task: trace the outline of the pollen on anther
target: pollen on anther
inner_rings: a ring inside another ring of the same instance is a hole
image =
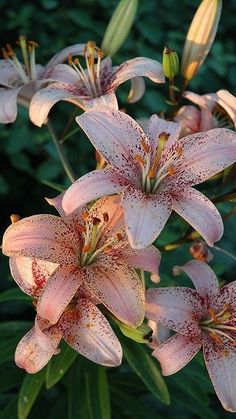
[[[84,221],[88,218],[89,214],[88,211],[84,211],[81,215],[81,216]]]
[[[120,241],[122,239],[122,235],[119,233],[117,233],[116,236],[118,241]]]
[[[109,220],[109,216],[107,212],[103,213],[103,218],[104,222],[108,222]]]
[[[147,143],[146,143],[144,139],[141,140],[141,145],[143,149],[145,152],[146,153],[150,152],[149,151],[149,147]]]
[[[178,148],[177,148],[176,152],[179,158],[180,157],[181,157],[183,153],[183,149],[184,148],[180,147]]]
[[[95,217],[93,217],[92,222],[94,226],[99,224],[101,221],[99,218]]]
[[[138,154],[136,155],[135,156],[135,160],[139,162],[140,164],[144,165],[145,163],[143,158]]]
[[[91,251],[91,246],[89,243],[88,245],[84,245],[82,248],[82,253],[87,253],[90,249]]]
[[[168,170],[168,175],[173,175],[175,173],[175,169],[172,167],[171,166]]]

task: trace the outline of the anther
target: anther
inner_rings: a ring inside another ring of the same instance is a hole
[[[82,253],[87,253],[90,249],[91,251],[91,246],[89,243],[88,245],[84,245],[82,248]]]
[[[215,313],[213,309],[211,308],[209,308],[208,311],[212,319],[215,323],[219,323],[219,322]]]
[[[135,156],[135,160],[139,162],[140,164],[144,166],[145,163],[143,158],[138,154],[136,155]]]
[[[107,212],[103,213],[103,218],[104,222],[108,222],[109,220],[109,216]]]
[[[168,175],[170,175],[170,176],[174,174],[175,173],[175,169],[172,167],[171,166],[168,170]]]
[[[81,216],[84,221],[88,218],[89,214],[88,211],[84,211],[81,215]]]
[[[11,214],[10,217],[11,223],[13,224],[19,221],[20,220],[20,216],[17,214]]]
[[[98,225],[101,221],[99,218],[95,217],[93,217],[92,222],[94,226]]]
[[[211,338],[217,342],[217,343],[222,344],[224,343],[222,338],[216,334],[212,333],[209,334]]]
[[[144,139],[141,140],[141,145],[143,149],[145,152],[146,153],[150,152],[149,151],[149,147],[147,143],[146,143]]]
[[[83,225],[79,224],[77,224],[77,226],[78,230],[82,233],[86,233],[86,229]]]
[[[116,236],[118,241],[120,241],[122,239],[122,235],[119,233],[117,233]]]
[[[184,148],[180,147],[178,148],[177,148],[176,152],[179,158],[180,157],[181,157],[183,153],[183,149]]]

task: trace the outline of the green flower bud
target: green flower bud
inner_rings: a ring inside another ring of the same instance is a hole
[[[119,322],[119,326],[122,333],[129,338],[139,343],[147,343],[152,341],[151,337],[153,332],[151,328],[146,324],[144,323],[136,329]]]
[[[175,50],[166,46],[163,51],[163,63],[162,61],[163,67],[163,71],[165,76],[169,79],[173,79],[179,71],[179,59],[177,54]]]
[[[105,33],[103,39],[101,47],[105,54],[111,56],[115,54],[126,39],[129,33],[135,17],[138,4],[138,0],[121,0],[116,8],[108,25]]]

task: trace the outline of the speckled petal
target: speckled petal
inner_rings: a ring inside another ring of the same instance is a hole
[[[13,123],[15,120],[17,116],[17,97],[22,87],[17,87],[19,88],[0,88],[0,123],[6,124],[9,123]]]
[[[202,182],[213,176],[232,164],[236,161],[236,133],[231,130],[223,128],[218,129],[214,129],[204,132],[196,133],[180,139],[173,145],[172,152],[177,149],[181,150],[181,155],[174,160],[171,165],[174,170],[174,176],[166,178],[163,182],[168,183],[171,188],[183,188],[183,185],[193,186]],[[162,164],[170,156],[170,152],[167,154],[163,153],[162,160]]]
[[[78,100],[78,105],[81,98],[80,90],[73,85],[61,82],[57,82],[52,84],[49,86],[37,92],[33,97],[30,104],[29,111],[29,115],[32,122],[36,125],[40,127],[45,123],[50,110],[58,101],[64,100],[68,101],[72,99]]]
[[[146,317],[157,322],[162,324],[167,327],[186,336],[195,336],[201,333],[198,322],[201,317],[203,308],[203,300],[197,292],[191,288],[179,287],[175,288],[156,288],[148,289],[146,296]]]
[[[200,349],[202,345],[202,337],[195,337],[195,338],[184,336],[180,334],[176,334],[155,349],[152,354],[161,364],[162,371],[162,375],[167,376],[175,373],[188,364],[197,353]]]
[[[217,309],[220,310],[224,308],[225,306],[230,305],[235,311],[236,309],[236,281],[234,281],[229,283],[222,288],[220,290],[220,295],[216,296],[215,301],[213,306],[217,311]]]
[[[226,111],[232,120],[234,124],[235,128],[236,126],[236,97],[226,90],[218,90],[216,94],[217,99],[217,103]]]
[[[53,273],[57,269],[58,265],[54,263],[38,259],[33,258],[21,257],[10,257],[10,266],[11,274],[14,279],[21,289],[27,294],[33,296],[38,296],[41,292],[49,278]]]
[[[87,300],[80,300],[77,309],[66,312],[63,316],[60,322],[60,326],[64,338],[68,344],[81,354],[92,361],[105,366],[116,366],[120,365],[122,358],[122,348],[109,323],[96,306]]]
[[[122,200],[122,203],[124,210],[126,229],[130,244],[133,248],[140,249],[147,247],[156,239],[164,227],[172,211],[171,204],[172,206],[172,200],[170,194],[160,193],[153,195],[148,195],[137,189],[129,187],[125,189]]]
[[[52,80],[61,82],[73,85],[78,86],[80,82],[80,78],[77,72],[70,66],[66,64],[57,64],[50,72],[50,79]]]
[[[140,278],[134,270],[115,258],[103,255],[105,256],[99,258],[99,260],[87,268],[87,273],[85,277],[85,282],[91,292],[118,318],[123,322],[131,326],[136,327],[142,323],[144,316],[144,290]]]
[[[236,388],[236,349],[231,345],[225,342],[221,344],[214,341],[208,336],[206,335],[204,339],[203,352],[206,365],[209,374],[213,385],[217,395],[224,408],[228,411],[232,412],[236,412],[236,400],[235,396]]]
[[[157,147],[159,143],[159,135],[165,132],[168,136],[168,140],[165,145],[165,152],[167,152],[170,148],[178,139],[180,135],[181,128],[181,124],[176,122],[167,121],[161,118],[154,114],[150,119],[148,124],[148,128],[147,135],[149,139],[153,152],[153,158],[155,154]]]
[[[120,254],[123,259],[128,265],[137,269],[142,269],[148,272],[154,273],[158,275],[159,273],[159,267],[161,259],[161,255],[158,249],[154,246],[148,246],[147,248],[138,250],[139,249],[133,249],[129,246],[126,246]]]
[[[44,288],[39,298],[37,305],[37,312],[39,316],[51,322],[49,323],[55,324],[59,319],[61,315],[65,309],[72,299],[75,294],[78,290],[83,280],[79,267],[73,266],[70,267],[66,266],[60,266],[51,276]]]
[[[196,260],[189,260],[185,265],[181,266],[175,266],[173,270],[174,274],[178,276],[181,272],[185,272],[189,276],[198,292],[202,297],[207,298],[210,304],[215,298],[219,297],[220,290],[218,281],[216,276],[214,272],[210,267],[210,266],[203,262]]]
[[[135,157],[138,155],[145,160],[145,152],[141,144],[142,139],[147,144],[149,143],[147,138],[141,127],[131,117],[124,113],[117,110],[104,109],[100,110],[92,110],[87,112],[76,118],[77,122],[84,131],[94,146],[102,155],[108,163],[122,175],[128,179],[136,179],[141,173],[141,167]]]
[[[45,331],[41,330],[42,326],[44,323],[40,320],[36,320],[35,325],[21,340],[18,344],[16,349],[15,356],[15,361],[18,367],[25,369],[29,373],[33,374],[39,371],[48,363],[52,356],[58,353],[59,351],[57,348],[62,337],[61,333],[55,328],[51,328],[50,331]]]
[[[119,110],[118,109],[118,104],[116,96],[113,92],[109,92],[111,93],[104,94],[98,97],[89,99],[84,99],[83,102],[84,105],[87,110],[92,109],[104,107],[115,109]]]
[[[2,245],[3,253],[8,256],[27,256],[25,257],[44,259],[56,263],[70,264],[76,262],[75,248],[73,246],[77,245],[75,234],[73,234],[67,224],[59,217],[47,214],[37,215],[25,218],[11,225],[6,231],[3,237],[3,243]]]
[[[176,212],[182,217],[193,227],[200,233],[205,240],[209,246],[213,246],[215,242],[219,240],[222,237],[224,228],[222,219],[219,212],[214,205],[208,198],[198,191],[192,188],[185,187],[181,192],[180,190],[172,195],[173,201],[172,208]]]
[[[76,211],[80,207],[87,203],[99,198],[102,196],[114,194],[120,191],[127,185],[127,181],[120,176],[112,169],[109,168],[104,170],[102,169],[96,170],[89,173],[85,175],[80,178],[69,187],[65,193],[62,200],[62,207],[66,214],[70,214]]]
[[[1,61],[0,59],[0,85],[6,87],[11,87],[16,86],[16,83],[19,83],[20,79],[18,73],[17,73],[15,68],[11,61],[11,60],[6,59],[2,59]]]
[[[138,57],[133,59],[126,61],[117,68],[114,74],[110,88],[114,89],[126,81],[135,77],[141,76],[150,78],[153,82],[158,83],[165,83],[165,78],[163,72],[162,65],[158,61],[151,59],[143,57]]]

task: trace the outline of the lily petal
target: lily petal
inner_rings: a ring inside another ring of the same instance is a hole
[[[66,83],[58,82],[53,84],[37,92],[33,97],[30,104],[29,111],[29,115],[32,122],[36,125],[40,127],[44,124],[46,120],[50,110],[58,101],[63,100],[70,101],[70,99],[75,99],[79,103],[81,96],[79,89],[72,85]]]
[[[45,67],[44,78],[50,77],[51,72],[57,64],[61,64],[62,63],[69,58],[70,55],[74,56],[75,55],[82,55],[84,50],[85,44],[77,44],[69,46],[63,49],[58,53],[52,57]]]
[[[209,374],[213,385],[217,395],[224,408],[225,409],[231,412],[236,412],[236,401],[235,397],[236,385],[235,387],[236,379],[236,353],[235,348],[225,342],[221,344],[212,340],[207,334],[204,338],[203,352],[206,365]]]
[[[128,95],[127,102],[130,103],[134,103],[141,99],[143,97],[145,90],[145,82],[142,77],[136,77],[131,79],[131,87]]]
[[[161,118],[154,114],[150,119],[148,125],[148,130],[147,134],[153,151],[153,156],[155,156],[156,150],[158,146],[160,134],[165,133],[167,134],[168,138],[168,140],[165,145],[165,152],[167,152],[178,139],[180,135],[181,128],[181,124],[175,122],[167,121]]]
[[[218,90],[216,94],[217,98],[217,102],[228,114],[232,120],[234,124],[235,128],[236,126],[236,97],[226,90]]]
[[[116,96],[113,92],[111,92],[106,94],[105,94],[98,97],[85,99],[84,97],[83,102],[83,103],[86,109],[93,109],[101,107],[106,107],[118,110],[119,108]]]
[[[150,246],[144,249],[133,249],[129,246],[126,246],[120,254],[122,258],[128,265],[133,267],[136,269],[142,269],[148,272],[154,273],[159,275],[159,268],[161,257],[159,250],[154,246]]]
[[[11,60],[6,59],[2,59],[1,61],[0,59],[0,85],[6,87],[11,87],[16,86],[16,82],[19,82],[20,80],[15,68],[12,63]]]
[[[219,297],[220,290],[218,281],[216,276],[213,270],[205,263],[200,261],[194,260],[189,260],[185,265],[181,266],[175,266],[173,269],[173,273],[178,276],[182,272],[186,273],[190,278],[199,294],[204,298],[207,298],[210,304],[215,298]]]
[[[144,76],[150,78],[153,82],[158,83],[165,83],[165,78],[163,73],[162,66],[160,63],[152,59],[147,58],[143,57],[139,57],[127,61],[122,64],[118,67],[114,73],[111,84],[110,89],[115,88],[126,81],[135,77]]]
[[[68,84],[74,85],[78,85],[79,81],[79,77],[77,72],[70,66],[66,64],[57,64],[50,72],[50,79],[51,79],[55,81],[62,82]]]
[[[67,224],[59,217],[47,214],[42,215],[36,215],[25,218],[11,225],[6,231],[3,237],[3,243],[2,245],[3,253],[8,256],[27,256],[25,257],[44,259],[56,263],[72,264],[76,262],[76,256],[73,246],[76,246],[77,237],[72,232]]]
[[[151,320],[153,320],[164,325],[173,330],[187,336],[195,336],[201,333],[198,322],[202,314],[203,306],[202,300],[197,291],[190,288],[180,287],[174,288],[156,288],[148,289],[146,295],[146,317]]]
[[[171,206],[172,202],[170,194],[162,193],[154,195],[146,195],[136,188],[127,187],[124,192],[122,200],[122,203],[124,210],[126,229],[130,244],[133,248],[140,249],[147,247],[156,239],[164,227],[172,211]]]
[[[46,283],[55,270],[57,269],[58,265],[54,263],[38,259],[34,259],[25,257],[10,257],[10,265],[11,275],[22,290],[24,292],[29,295],[34,296],[38,296],[41,292]]]
[[[142,323],[144,316],[144,289],[139,277],[135,271],[135,270],[120,262],[115,258],[103,256],[96,262],[89,266],[85,275],[85,283],[88,288],[116,317],[126,324],[132,327],[137,327]]]
[[[167,376],[175,373],[181,369],[190,362],[200,349],[202,345],[202,339],[199,337],[195,337],[195,338],[184,336],[180,334],[176,334],[159,346],[153,351],[152,355],[160,362],[162,370],[162,375]]]
[[[104,169],[106,170],[101,169],[93,171],[83,176],[71,185],[66,191],[63,197],[62,202],[62,207],[66,214],[70,214],[77,210],[77,209],[85,204],[90,202],[101,197],[101,196],[114,194],[122,190],[122,186],[128,183],[121,176],[117,175],[115,171],[109,168]]]
[[[236,310],[236,281],[234,281],[229,283],[222,288],[220,289],[220,293],[215,299],[214,305],[211,305],[217,310],[221,310],[228,305],[232,308]]]
[[[72,299],[75,294],[78,290],[81,284],[83,279],[81,274],[79,268],[75,266],[70,267],[66,266],[60,266],[51,276],[44,288],[39,298],[37,305],[37,312],[39,316],[49,321],[53,324],[57,323],[61,315],[65,309]]]
[[[135,160],[135,156],[138,155],[145,160],[145,152],[141,145],[142,140],[147,144],[149,144],[148,139],[142,129],[131,117],[124,113],[117,110],[105,109],[101,110],[91,110],[76,118],[76,121],[84,131],[94,146],[113,168],[118,170],[125,178],[137,178],[140,174],[140,164]]]
[[[25,369],[29,373],[35,373],[41,370],[49,361],[53,356],[59,352],[56,348],[61,340],[62,335],[55,328],[51,329],[51,333],[45,334],[41,331],[39,333],[39,326],[37,327],[33,327],[21,340],[18,344],[16,349],[15,356],[15,361],[18,367]]]
[[[229,129],[219,128],[193,134],[182,138],[177,141],[175,147],[182,150],[182,155],[178,157],[172,165],[173,169],[175,170],[175,174],[173,177],[173,182],[171,179],[165,180],[168,184],[177,187],[179,186],[181,190],[184,185],[192,186],[200,183],[213,176],[232,164],[236,161],[236,133]],[[163,158],[168,158],[164,151]]]
[[[15,88],[0,88],[0,123],[1,123],[5,124],[14,122],[17,116],[17,97],[19,93],[22,88],[22,85],[21,87]]]
[[[209,246],[213,246],[216,241],[220,240],[223,234],[224,226],[220,214],[212,202],[208,198],[198,191],[192,188],[186,188],[181,191],[177,191],[177,193],[172,195],[173,201],[173,210],[179,214],[182,217],[201,234]]]
[[[60,325],[63,333],[63,337],[70,346],[87,358],[99,364],[106,366],[116,366],[120,365],[122,358],[122,348],[110,325],[106,319],[96,306],[87,300],[80,300],[78,309],[76,310],[67,311],[63,316],[60,322]]]

